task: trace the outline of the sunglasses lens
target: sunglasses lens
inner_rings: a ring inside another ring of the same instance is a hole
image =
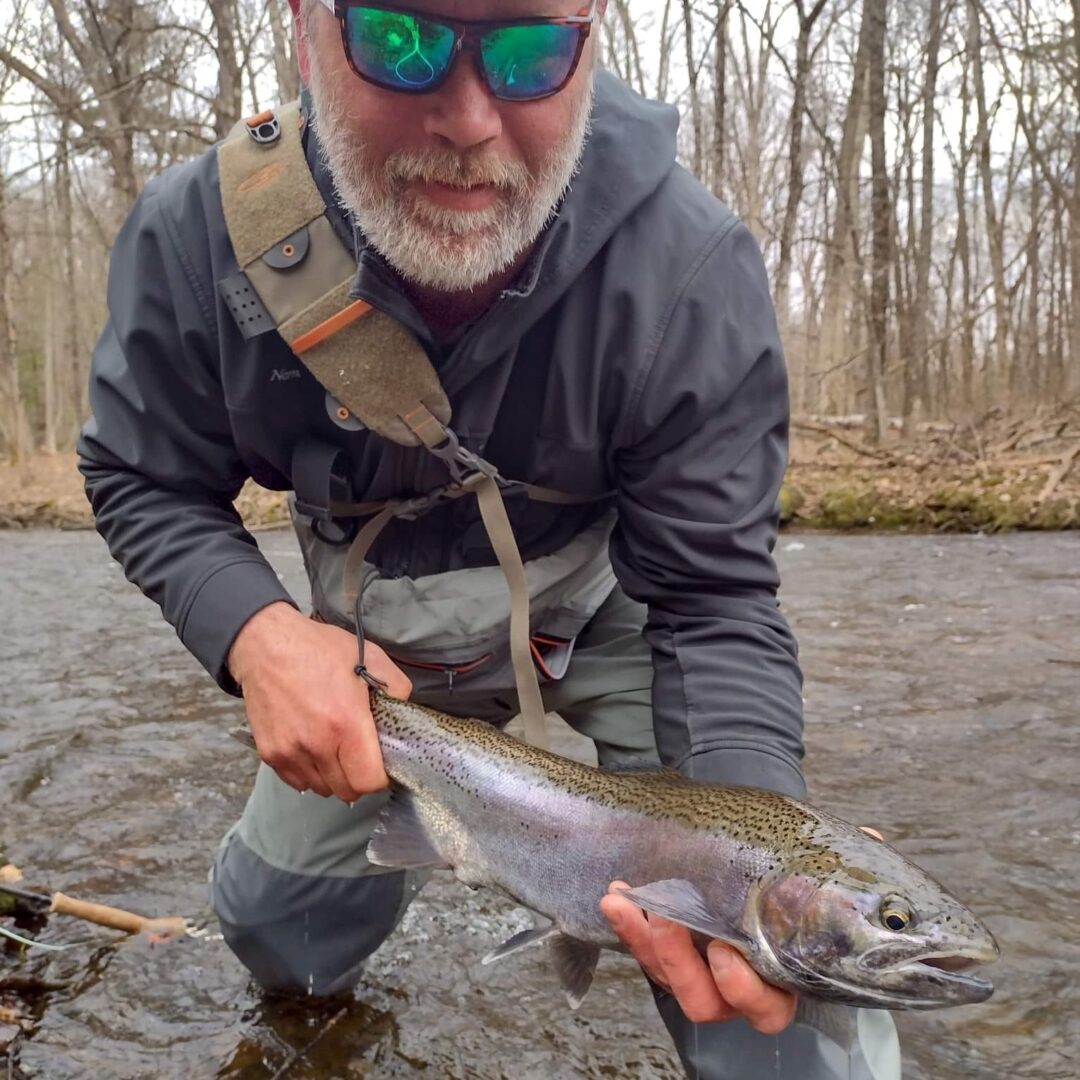
[[[389,89],[422,91],[438,82],[445,72],[453,54],[455,39],[453,29],[422,18],[377,8],[351,7],[346,10],[345,33],[346,43],[351,61],[358,72],[375,83]]]
[[[525,25],[494,30],[481,37],[481,54],[490,90],[496,97],[508,100],[527,100],[546,96],[560,89],[567,79],[578,52],[580,31],[574,27],[555,25]]]

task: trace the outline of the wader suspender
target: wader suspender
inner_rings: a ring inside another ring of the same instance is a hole
[[[476,495],[482,519],[510,592],[510,652],[527,740],[546,747],[544,709],[530,642],[529,598],[524,568],[503,501],[500,486],[522,491],[537,501],[571,504],[595,500],[504,479],[491,464],[461,446],[448,424],[452,410],[435,371],[415,336],[397,321],[348,294],[355,274],[354,260],[334,233],[304,155],[298,102],[241,122],[219,148],[220,185],[225,221],[241,272],[218,285],[245,339],[276,329],[310,373],[369,430],[404,446],[424,446],[447,465],[452,482],[417,498],[365,503],[329,502],[332,516],[373,516],[360,528],[348,552],[344,571],[345,610],[353,610],[365,556],[382,529],[392,518],[416,516],[446,500],[470,494]]]

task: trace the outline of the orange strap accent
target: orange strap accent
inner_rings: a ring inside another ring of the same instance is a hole
[[[422,402],[408,412],[400,415],[400,418],[412,432],[429,449],[439,445],[446,440],[446,429],[437,418]],[[435,425],[434,429],[427,430],[431,424]],[[419,422],[414,418],[420,417]]]
[[[249,128],[255,128],[265,122],[271,121],[274,117],[274,110],[267,109],[255,116],[246,119],[245,122]]]
[[[357,300],[320,324],[290,342],[290,347],[294,353],[301,354],[368,313],[371,309],[371,305],[362,300]]]

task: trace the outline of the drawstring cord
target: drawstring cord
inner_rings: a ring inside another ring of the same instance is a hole
[[[363,627],[362,610],[362,597],[369,581],[376,575],[372,573],[367,575],[358,588],[354,606],[354,618],[358,649],[358,662],[354,669],[354,674],[363,679],[371,689],[383,691],[387,690],[387,683],[376,676],[368,669],[365,663],[365,652],[366,640]]]

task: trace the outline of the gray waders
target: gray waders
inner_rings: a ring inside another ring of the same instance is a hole
[[[218,151],[223,206],[240,273],[218,284],[245,338],[278,331],[326,391],[339,420],[405,445],[424,446],[447,465],[448,483],[422,496],[359,504],[335,498],[330,472],[338,450],[300,445],[294,458],[293,520],[304,556],[317,618],[353,630],[362,604],[364,631],[405,667],[414,683],[415,701],[503,725],[520,712],[529,740],[544,745],[544,712],[553,710],[595,743],[601,765],[629,757],[657,757],[651,710],[652,659],[642,633],[646,611],[618,590],[606,553],[615,514],[610,510],[561,550],[523,564],[502,502],[505,490],[553,503],[593,501],[501,477],[494,466],[460,445],[449,424],[450,405],[423,350],[405,327],[349,295],[354,261],[333,233],[303,157],[296,104],[242,123]],[[391,934],[426,875],[372,867],[364,853],[385,795],[365,796],[353,805],[296,792],[262,764],[243,816],[223,840],[211,871],[211,898],[228,944],[264,989],[324,996],[355,987],[364,961]],[[793,1080],[894,1080],[895,1032],[887,1015],[847,1011],[846,1033],[834,1038],[798,1023],[777,1037],[762,1037],[743,1023],[690,1025],[669,995],[657,992],[658,1006],[690,1075],[710,1080],[730,1077]],[[499,565],[411,579],[384,580],[365,558],[380,529],[395,516],[416,517],[449,498],[476,497]],[[366,518],[347,544],[335,535],[336,521]]]

